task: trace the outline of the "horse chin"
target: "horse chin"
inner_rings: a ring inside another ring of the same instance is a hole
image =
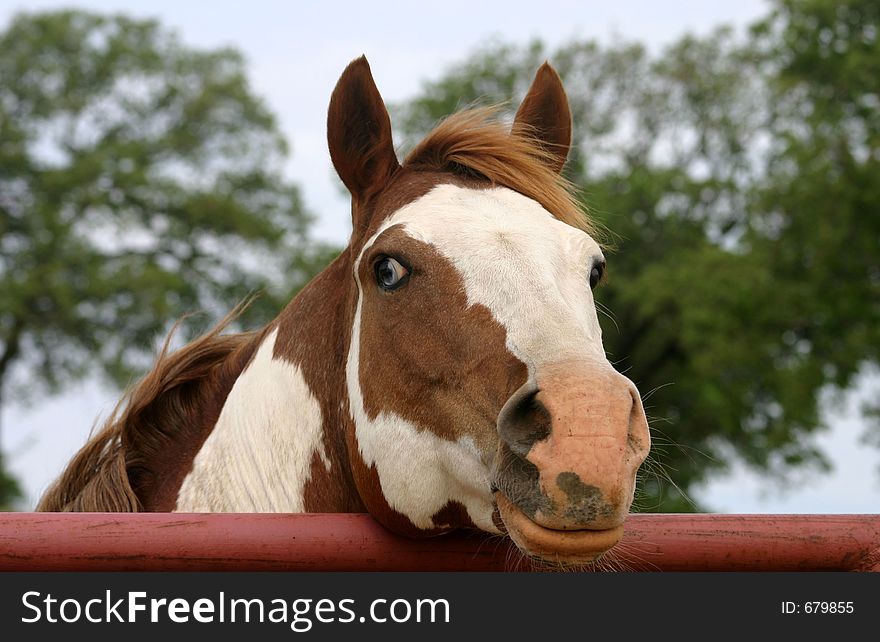
[[[540,559],[546,562],[568,565],[588,564],[597,560],[621,540],[624,530],[622,524],[611,528],[601,529],[558,530],[544,527],[528,517],[502,492],[495,491],[495,500],[502,520],[507,529],[509,536],[521,551],[530,557]]]

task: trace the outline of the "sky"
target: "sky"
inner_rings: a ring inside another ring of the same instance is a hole
[[[154,0],[56,2],[39,0],[5,0],[0,5],[0,30],[17,11],[68,8],[124,13],[141,18],[155,18],[178,32],[186,45],[202,48],[232,46],[244,53],[254,93],[265,99],[293,150],[285,171],[301,188],[306,205],[317,217],[313,233],[318,238],[345,245],[350,231],[348,201],[339,193],[326,147],[326,112],[329,96],[342,70],[353,59],[365,53],[386,102],[400,102],[417,94],[423,82],[440,77],[445,69],[491,39],[522,44],[538,37],[552,49],[573,39],[639,40],[655,51],[686,33],[706,34],[722,22],[742,27],[768,12],[764,1],[708,2],[701,0],[655,0],[502,2],[449,0],[427,4],[373,0],[353,2],[214,1],[210,3]],[[880,379],[877,373],[867,373],[859,389],[828,410],[832,429],[817,440],[835,467],[832,475],[804,476],[786,490],[736,464],[731,474],[695,492],[694,497],[717,512],[758,513],[866,513],[880,510],[880,452],[859,442],[864,427],[858,416],[857,406]],[[11,469],[23,482],[28,508],[84,442],[98,415],[106,416],[119,394],[88,380],[51,399],[42,400],[27,408],[15,406],[2,409],[0,442]]]

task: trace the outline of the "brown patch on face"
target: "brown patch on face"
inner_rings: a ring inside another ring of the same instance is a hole
[[[452,263],[431,246],[408,236],[402,228],[395,226],[384,233],[362,257],[359,276],[363,291],[361,328],[360,383],[366,412],[372,420],[382,411],[392,412],[450,442],[469,435],[484,453],[492,452],[497,444],[496,419],[506,400],[527,378],[527,367],[506,349],[506,330],[483,305],[468,306],[463,281]],[[410,269],[409,282],[389,293],[378,286],[374,276],[374,263],[383,256],[392,256]]]

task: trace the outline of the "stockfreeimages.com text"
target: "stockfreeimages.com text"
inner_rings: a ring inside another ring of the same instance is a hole
[[[151,597],[144,591],[130,591],[121,595],[112,595],[108,589],[103,596],[88,599],[56,596],[28,590],[21,595],[25,613],[20,620],[24,623],[70,623],[82,621],[93,623],[117,622],[121,623],[160,622],[186,623],[192,621],[201,623],[250,622],[286,623],[294,632],[308,632],[316,622],[323,623],[402,623],[407,622],[450,623],[450,603],[445,599],[373,599],[359,616],[354,598],[324,599],[301,598],[292,600],[279,598],[272,599],[229,597],[223,591],[213,598],[204,597],[196,599]]]

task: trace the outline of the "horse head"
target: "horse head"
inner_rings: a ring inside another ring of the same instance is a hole
[[[352,240],[348,249],[350,337],[345,363],[345,389],[348,405],[345,433],[352,476],[364,505],[382,524],[407,535],[426,535],[466,526],[508,534],[525,554],[542,559],[575,563],[595,560],[619,541],[634,492],[636,472],[648,453],[651,437],[636,385],[612,367],[605,355],[593,292],[605,269],[605,257],[560,176],[571,142],[571,114],[560,78],[548,64],[542,65],[509,130],[498,123],[487,124],[485,109],[454,116],[438,126],[400,165],[394,150],[389,116],[364,57],[349,64],[333,92],[328,113],[328,140],[332,162],[352,197]]]

